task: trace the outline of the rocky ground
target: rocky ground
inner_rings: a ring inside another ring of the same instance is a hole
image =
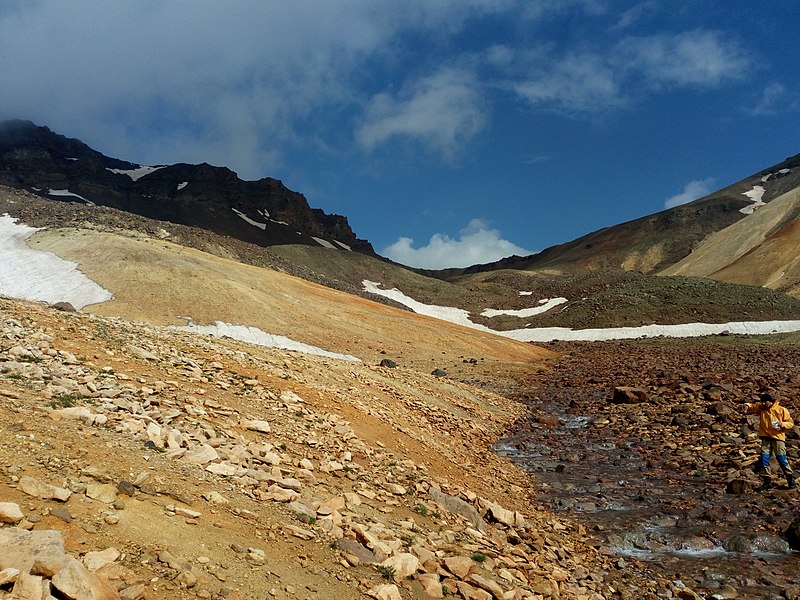
[[[777,393],[796,419],[800,419],[800,347],[796,336],[761,338],[724,336],[693,340],[649,340],[603,343],[553,343],[548,346],[560,355],[552,370],[530,377],[520,398],[531,407],[531,414],[520,420],[500,450],[530,469],[539,484],[537,498],[559,513],[578,519],[608,550],[649,560],[667,577],[681,581],[705,597],[734,598],[800,598],[800,581],[796,573],[797,522],[800,512],[800,492],[783,489],[785,481],[773,463],[775,489],[759,493],[760,477],[754,472],[759,452],[755,417],[743,415],[743,406],[766,387]],[[795,469],[800,469],[800,447],[796,430],[788,432],[788,455]]]
[[[645,567],[625,568],[587,539],[586,525],[553,514],[538,502],[529,477],[489,448],[524,411],[520,404],[464,383],[423,374],[248,346],[110,318],[63,312],[37,304],[0,299],[0,521],[0,597],[40,598],[45,588],[56,598],[466,598],[644,598],[672,585]]]

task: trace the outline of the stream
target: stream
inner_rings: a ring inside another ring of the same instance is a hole
[[[711,470],[685,474],[661,468],[648,458],[649,445],[607,429],[603,418],[577,414],[563,401],[544,406],[544,412],[559,419],[545,424],[533,423],[526,430],[503,439],[495,445],[495,453],[509,458],[532,474],[537,483],[536,497],[554,511],[582,521],[603,552],[620,558],[617,564],[622,569],[629,560],[644,561],[671,580],[680,580],[688,586],[711,597],[732,597],[731,589],[735,590],[738,598],[760,598],[779,593],[789,584],[798,583],[798,555],[778,533],[752,525],[765,517],[758,504],[795,492],[777,490],[764,497],[753,491],[748,497],[726,493],[726,480]]]

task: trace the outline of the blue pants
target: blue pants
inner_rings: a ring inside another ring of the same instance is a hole
[[[769,477],[770,459],[770,454],[774,454],[784,475],[793,475],[792,469],[788,462],[786,454],[786,448],[785,441],[779,439],[767,437],[761,437],[761,464],[763,468],[763,477]]]

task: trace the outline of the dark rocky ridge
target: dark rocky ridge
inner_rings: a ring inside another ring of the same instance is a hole
[[[276,179],[266,178],[256,181],[243,181],[231,169],[206,165],[177,164],[162,167],[135,180],[129,174],[113,172],[138,170],[140,165],[105,156],[80,141],[56,134],[46,127],[39,127],[28,121],[14,120],[0,124],[0,183],[59,200],[81,202],[77,197],[48,194],[48,190],[67,190],[91,203],[115,208],[150,218],[201,228],[262,246],[289,244],[321,245],[315,238],[323,239],[337,247],[344,245],[355,251],[375,256],[374,250],[368,241],[357,238],[346,217],[311,208],[303,195],[289,189]]]

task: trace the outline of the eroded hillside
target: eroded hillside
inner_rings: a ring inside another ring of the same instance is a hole
[[[391,369],[258,347],[105,317],[62,312],[37,304],[0,299],[2,318],[0,353],[1,502],[16,506],[0,530],[0,544],[45,531],[58,531],[65,551],[51,559],[59,570],[67,554],[87,566],[73,569],[105,595],[78,598],[334,598],[436,598],[445,593],[468,598],[600,598],[616,596],[616,589],[636,588],[640,573],[619,571],[590,542],[583,527],[537,509],[528,477],[489,449],[522,410],[522,406],[481,388],[401,368]],[[38,584],[55,584],[57,575],[37,572]],[[0,597],[25,576],[24,572],[0,587]],[[11,561],[0,553],[0,567]]]

